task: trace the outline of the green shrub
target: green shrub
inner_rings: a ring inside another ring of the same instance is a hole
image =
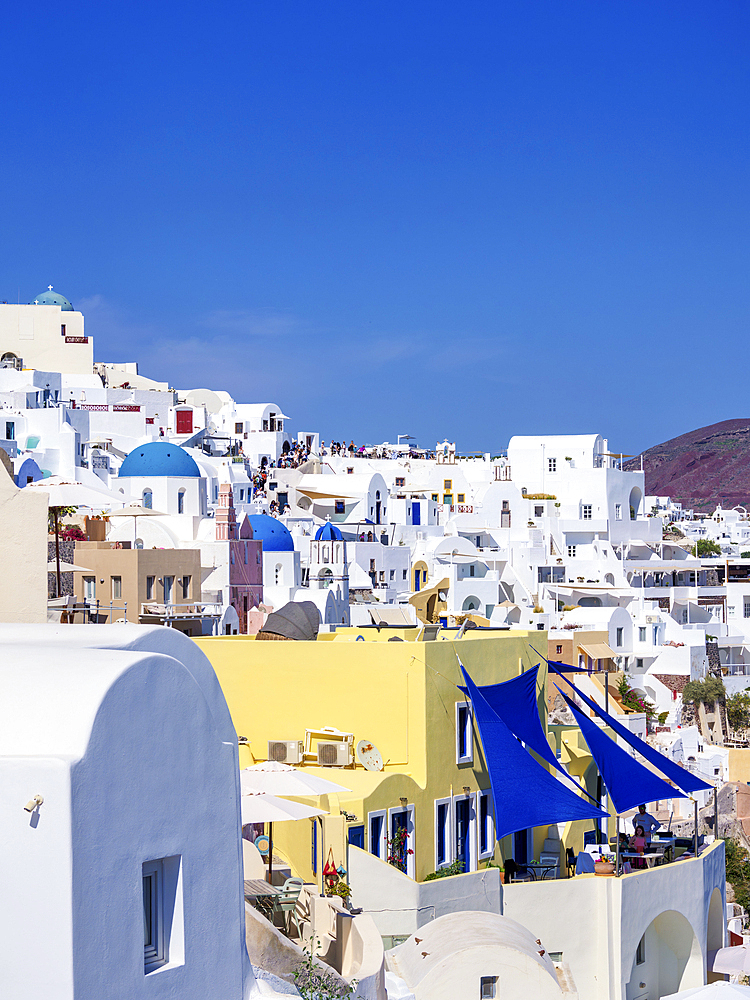
[[[731,728],[735,730],[747,729],[750,724],[750,689],[746,689],[745,691],[736,693],[726,699],[726,708],[728,721]]]
[[[692,548],[691,553],[699,557],[704,558],[721,555],[721,550],[719,545],[715,542],[709,539],[699,539],[696,544]]]
[[[725,850],[726,880],[733,886],[736,902],[746,910],[750,909],[750,855],[736,840],[729,838],[724,838]]]
[[[428,874],[424,877],[424,881],[427,881],[462,874],[464,870],[464,863],[460,860],[457,859],[445,867]]]

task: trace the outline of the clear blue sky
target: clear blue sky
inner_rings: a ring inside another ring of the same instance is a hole
[[[740,2],[606,0],[489,2],[324,1],[9,4],[3,17],[0,299],[28,301],[50,283],[84,310],[99,360],[138,360],[143,373],[181,387],[227,388],[240,401],[276,400],[292,418],[293,429],[319,429],[324,438],[375,442],[409,432],[428,446],[447,435],[462,450],[500,450],[514,433],[603,432],[615,450],[635,451],[704,424],[748,414],[743,391],[748,361],[750,6]]]

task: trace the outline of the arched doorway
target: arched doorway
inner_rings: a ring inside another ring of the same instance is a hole
[[[635,487],[631,490],[629,500],[630,516],[631,520],[635,520],[640,512],[640,507],[642,500],[642,493],[639,487]]]
[[[708,956],[724,946],[725,933],[724,906],[720,889],[716,886],[713,890],[710,900],[707,923],[706,950]],[[707,974],[707,983],[723,981],[724,976],[710,971],[710,958],[709,961],[709,970]]]
[[[464,600],[462,609],[464,613],[465,612],[477,611],[480,607],[480,603],[479,598],[474,596],[470,596]]]
[[[649,924],[636,946],[631,967],[630,978],[626,985],[625,998],[629,1000],[646,997],[650,1000],[658,1000],[662,997],[703,984],[703,959],[700,945],[691,925],[684,915],[674,910],[669,910],[662,913]]]

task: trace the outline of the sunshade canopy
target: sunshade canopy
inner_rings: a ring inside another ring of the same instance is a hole
[[[593,659],[604,659],[613,658],[618,655],[605,643],[589,643],[591,644],[581,645],[578,647],[587,655]]]
[[[320,622],[320,612],[316,605],[310,601],[289,602],[277,611],[269,614],[261,631],[282,636],[288,639],[307,641],[315,640],[318,634]]]
[[[271,823],[296,820],[324,815],[326,811],[281,798],[261,791],[244,792],[241,797],[241,816],[243,824],[261,822]]]
[[[352,790],[334,782],[277,761],[269,761],[256,764],[244,769],[240,772],[242,793],[258,791],[265,792],[280,796],[303,796],[347,792]]]

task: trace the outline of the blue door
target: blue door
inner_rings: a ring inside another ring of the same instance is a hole
[[[412,525],[421,525],[421,516],[420,503],[412,501]]]
[[[470,810],[471,802],[469,798],[457,800],[455,804],[456,830],[456,859],[463,863],[463,871],[467,873],[470,869]]]
[[[350,826],[348,832],[348,843],[361,849],[364,850],[365,846],[365,840],[364,825]]]

